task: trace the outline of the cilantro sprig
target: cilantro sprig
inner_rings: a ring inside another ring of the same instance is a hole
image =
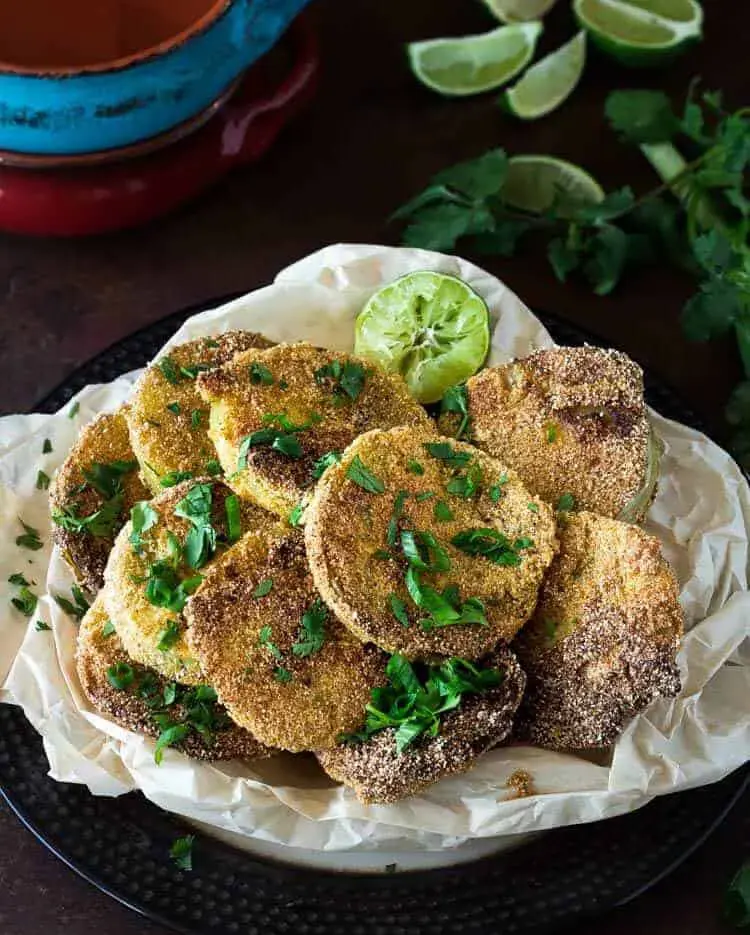
[[[386,666],[387,686],[372,689],[370,702],[366,707],[366,719],[362,731],[339,738],[341,742],[352,743],[365,742],[376,733],[389,728],[394,730],[397,753],[401,754],[421,736],[432,738],[439,734],[443,716],[460,705],[465,696],[489,691],[502,683],[505,674],[498,669],[489,667],[483,668],[456,656],[439,665],[415,667],[403,656],[394,654]]]
[[[362,392],[369,372],[362,365],[354,361],[348,360],[343,363],[335,359],[330,363],[316,370],[314,376],[316,383],[322,387],[329,387],[337,400],[346,401],[355,401]]]
[[[729,923],[738,928],[750,927],[750,861],[746,861],[733,878],[727,890],[724,901],[723,912],[724,917]]]
[[[521,564],[523,551],[533,548],[534,542],[530,537],[517,537],[513,541],[497,530],[491,527],[484,528],[474,528],[462,531],[451,538],[451,544],[468,555],[485,557],[491,563],[501,566],[515,567]]]

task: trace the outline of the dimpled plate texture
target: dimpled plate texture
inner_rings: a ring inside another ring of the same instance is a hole
[[[334,874],[265,862],[196,833],[192,872],[180,872],[167,857],[171,842],[192,829],[135,793],[115,799],[91,796],[83,786],[57,783],[47,776],[48,765],[39,737],[18,708],[0,704],[0,787],[7,802],[35,836],[84,878],[123,903],[183,933],[222,933],[318,935],[409,935],[422,932],[439,935],[501,931],[506,935],[548,931],[631,900],[671,871],[708,836],[748,786],[749,770],[740,770],[716,784],[659,799],[631,815],[593,824],[553,831],[519,849],[455,868],[399,874],[361,875]],[[113,346],[76,372],[36,408],[51,412],[61,407],[86,384],[107,381],[148,361],[188,316],[202,309],[193,308],[169,317]],[[666,416],[697,426],[695,416],[668,390],[646,375],[648,401]],[[595,339],[548,315],[540,316],[555,338],[563,344],[597,343]]]

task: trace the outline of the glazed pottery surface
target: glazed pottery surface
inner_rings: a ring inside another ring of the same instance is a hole
[[[26,17],[15,17],[17,2],[0,1],[0,150],[31,154],[66,155],[96,152],[127,146],[168,131],[210,107],[250,64],[265,54],[308,0],[184,0],[127,0],[24,0],[30,5]],[[57,10],[52,21],[36,33],[29,30],[28,17],[44,8],[48,15]]]

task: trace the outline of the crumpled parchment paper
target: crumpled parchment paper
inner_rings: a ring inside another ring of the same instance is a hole
[[[55,605],[50,593],[68,594],[73,577],[51,546],[46,494],[34,488],[39,468],[51,475],[64,458],[82,426],[99,412],[113,409],[127,398],[136,373],[87,389],[78,394],[79,414],[19,415],[0,419],[0,700],[20,705],[41,735],[54,779],[86,784],[94,794],[115,796],[136,788],[160,806],[226,832],[309,851],[384,850],[431,851],[455,847],[473,839],[512,835],[605,818],[638,808],[657,795],[716,781],[750,759],[750,601],[747,591],[750,490],[734,461],[702,434],[654,414],[655,425],[666,446],[658,495],[648,517],[647,530],[658,536],[679,580],[688,630],[679,657],[684,686],[679,698],[657,701],[629,725],[608,756],[586,758],[525,747],[511,747],[490,752],[466,775],[444,780],[422,794],[394,806],[361,806],[351,792],[330,782],[308,760],[285,755],[263,763],[200,764],[168,749],[161,767],[153,762],[154,743],[122,729],[90,710],[77,682],[74,659],[77,625]],[[548,333],[518,298],[497,279],[461,259],[410,249],[339,245],[326,248],[281,272],[274,284],[188,320],[169,344],[234,328],[256,329],[275,341],[304,339],[340,350],[352,348],[354,319],[369,295],[382,284],[415,269],[433,269],[460,276],[485,298],[492,313],[493,333],[490,363],[495,364],[553,343]],[[37,614],[29,622],[8,603],[15,590],[6,580],[15,571],[35,581],[40,600]],[[45,547],[36,553],[15,547],[20,517],[40,531]],[[519,799],[505,781],[519,768],[530,772],[537,794]],[[51,624],[52,632],[35,630],[37,618]],[[43,439],[50,438],[54,452],[42,455]]]

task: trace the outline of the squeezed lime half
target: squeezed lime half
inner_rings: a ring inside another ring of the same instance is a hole
[[[455,277],[429,271],[418,271],[406,275],[382,288],[371,297],[357,318],[355,329],[355,353],[403,376],[412,395],[421,403],[431,403],[440,400],[448,388],[467,379],[482,366],[489,348],[489,312],[483,299],[463,281]]]

